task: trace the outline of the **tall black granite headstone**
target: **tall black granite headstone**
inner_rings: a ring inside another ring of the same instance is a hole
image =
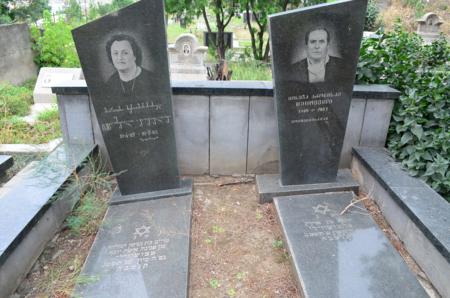
[[[178,188],[180,185],[175,142],[170,81],[167,54],[163,2],[157,1],[141,1],[73,30],[73,35],[87,85],[114,171],[118,174],[117,178],[121,194],[126,195],[167,189]]]
[[[291,185],[332,182],[336,180],[340,155],[346,127],[365,16],[367,0],[350,0],[299,9],[270,16],[270,34],[276,105],[278,121],[280,152],[280,169],[282,185]]]

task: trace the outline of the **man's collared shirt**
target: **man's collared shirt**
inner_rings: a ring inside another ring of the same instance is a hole
[[[330,58],[328,54],[323,62],[322,60],[320,63],[312,63],[312,62],[308,57],[307,59],[308,73],[309,83],[325,82],[325,76],[326,64],[329,62]]]

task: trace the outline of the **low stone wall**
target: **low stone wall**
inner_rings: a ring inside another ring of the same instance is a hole
[[[29,29],[27,24],[23,23],[24,24],[0,25],[0,82],[9,82],[16,85],[24,82],[37,76],[37,68],[33,60],[34,55],[31,47],[30,34]]]
[[[172,81],[175,129],[179,165],[181,173],[186,175],[209,174],[220,175],[277,173],[278,169],[278,157],[279,151],[276,115],[274,106],[272,82],[259,81]],[[377,85],[355,86],[342,153],[340,168],[350,168],[351,148],[357,146],[384,146],[394,101],[398,98],[399,92],[387,86]],[[99,144],[105,157],[106,152],[84,81],[73,81],[53,88],[53,92],[57,94],[64,138],[67,143],[90,142],[94,141]]]
[[[401,164],[395,162],[386,149],[382,148],[367,148],[361,147],[353,149],[352,169],[353,175],[359,183],[362,190],[366,192],[370,198],[375,200],[383,215],[419,266],[425,273],[433,285],[442,297],[450,297],[450,285],[449,281],[450,271],[450,223],[448,219],[450,214],[450,204],[422,180],[412,177],[402,169]]]

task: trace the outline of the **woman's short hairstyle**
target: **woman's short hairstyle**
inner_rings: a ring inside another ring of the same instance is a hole
[[[112,44],[116,41],[128,41],[132,49],[133,53],[136,58],[136,64],[137,66],[141,66],[142,59],[142,55],[141,50],[136,41],[133,37],[125,34],[117,34],[115,35],[114,35],[107,41],[106,46],[106,50],[109,61],[112,63],[111,48]]]

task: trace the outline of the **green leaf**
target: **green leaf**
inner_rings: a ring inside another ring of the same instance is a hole
[[[411,130],[411,131],[419,140],[421,139],[423,134],[423,130],[422,126],[418,125],[415,125]]]
[[[412,139],[413,138],[411,133],[407,132],[406,133],[405,132],[401,138],[400,143],[402,145],[404,145],[410,142]]]

